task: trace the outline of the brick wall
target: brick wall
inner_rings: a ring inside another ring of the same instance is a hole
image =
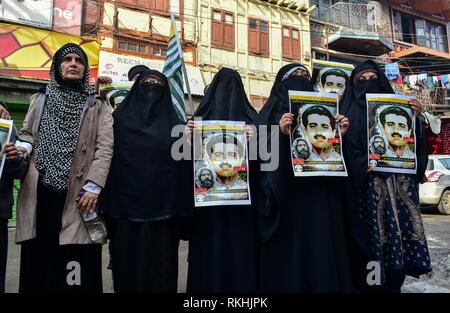
[[[440,133],[443,140],[443,153],[446,154],[450,154],[450,119],[442,119],[441,129],[441,133]]]

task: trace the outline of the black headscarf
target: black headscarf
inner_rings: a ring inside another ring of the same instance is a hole
[[[89,94],[93,94],[93,90],[89,85],[89,65],[87,56],[80,46],[70,43],[60,48],[54,55],[50,71],[50,81],[45,90],[46,98],[45,105],[39,127],[39,142],[37,148],[36,167],[40,173],[44,184],[56,191],[62,191],[67,190],[69,185],[68,178],[78,137],[81,115]],[[77,81],[68,81],[63,79],[61,64],[68,53],[75,53],[80,57],[81,61],[85,68],[81,80]]]
[[[368,60],[355,67],[350,77],[340,105],[340,113],[349,118],[350,126],[348,132],[343,138],[344,142],[343,147],[345,153],[346,159],[351,161],[347,162],[347,168],[355,184],[360,188],[366,174],[367,168],[367,114],[366,93],[384,93],[393,94],[394,92],[387,78],[376,62]],[[362,74],[369,71],[377,73],[378,79],[357,81]]]
[[[388,79],[378,65],[373,60],[368,60],[357,66],[353,71],[344,94],[340,108],[340,113],[348,117],[350,122],[350,127],[344,139],[344,149],[347,159],[352,161],[347,163],[347,167],[357,188],[360,188],[366,176],[367,168],[367,155],[368,151],[367,136],[367,112],[366,93],[380,93],[395,94]],[[416,135],[418,164],[417,177],[419,181],[423,176],[427,161],[427,157],[423,150],[423,141],[425,138],[421,122],[418,118],[416,121]],[[360,76],[367,71],[371,71],[377,73],[378,79],[370,80],[356,81]]]
[[[309,73],[309,70],[303,65],[299,63],[293,63],[285,65],[281,68],[277,74],[274,85],[286,80],[287,78],[291,77],[292,73],[298,69],[304,70],[305,71]]]
[[[135,75],[143,73],[145,71],[149,70],[149,68],[147,66],[143,65],[134,65],[128,72],[128,80],[131,81]]]
[[[267,151],[270,151],[272,140],[278,140],[279,144],[279,167],[274,171],[261,172],[261,186],[267,199],[266,205],[260,206],[260,212],[262,219],[261,229],[263,240],[267,240],[274,232],[278,224],[280,208],[276,207],[279,202],[276,197],[282,197],[285,193],[286,182],[291,176],[293,177],[290,158],[290,138],[279,131],[279,138],[274,138],[270,135],[259,132],[259,145],[267,145]],[[294,69],[300,68],[309,72],[303,65],[294,63],[285,66],[280,69],[278,73],[269,98],[264,106],[258,114],[257,123],[258,126],[268,126],[268,134],[270,134],[270,126],[277,127],[282,115],[289,112],[289,90],[304,91],[314,92],[312,82],[304,77],[296,76],[285,76]],[[270,161],[260,161],[264,163]]]
[[[386,278],[393,281],[403,274],[416,276],[429,272],[429,258],[422,223],[418,209],[418,197],[417,186],[424,174],[428,159],[426,148],[425,136],[420,119],[416,117],[416,128],[415,133],[416,139],[417,171],[416,175],[375,172],[368,174],[367,110],[366,93],[382,93],[393,94],[394,92],[386,76],[375,62],[368,60],[356,67],[352,73],[342,100],[341,113],[347,116],[350,122],[349,130],[343,138],[343,146],[349,177],[349,182],[346,186],[348,226],[355,244],[351,252],[357,254],[353,257],[355,273],[363,273],[361,280],[366,288],[365,279],[367,273],[365,269],[368,261],[377,261],[381,266],[381,285],[384,286]],[[358,77],[368,71],[372,71],[378,74],[378,79],[358,81]],[[390,238],[386,242],[381,238]],[[385,277],[386,271],[391,273]]]
[[[104,195],[103,207],[105,212],[109,217],[124,218],[134,221],[150,221],[159,220],[184,214],[184,206],[180,205],[179,197],[173,195],[179,195],[180,189],[189,187],[180,185],[179,175],[183,170],[182,163],[173,159],[171,153],[172,144],[177,138],[171,138],[171,129],[180,123],[172,103],[168,82],[166,77],[160,72],[153,70],[142,72],[126,98],[113,114],[114,120],[114,153],[108,181]],[[144,82],[149,77],[154,77],[161,81],[163,86]]]
[[[257,121],[259,125],[277,125],[282,115],[283,114],[289,112],[289,102],[288,91],[290,90],[305,91],[314,91],[311,81],[303,77],[295,76],[290,76],[286,77],[287,74],[291,74],[297,69],[301,69],[306,71],[309,73],[308,69],[301,64],[297,63],[289,64],[282,67],[277,74],[275,82],[271,90],[270,96],[263,108],[259,112]]]
[[[228,68],[222,68],[214,77],[211,83],[208,87],[207,91],[199,106],[195,112],[193,117],[201,117],[205,120],[222,120],[245,121],[247,125],[253,123],[257,115],[256,110],[252,107],[247,98],[242,80],[238,72]]]

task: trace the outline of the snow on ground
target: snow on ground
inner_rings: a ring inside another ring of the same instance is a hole
[[[432,261],[432,272],[426,275],[423,275],[418,279],[408,276],[402,289],[402,292],[407,293],[450,293],[450,243],[447,236],[443,236],[442,227],[444,227],[446,233],[450,226],[450,224],[442,224],[437,228],[424,220],[425,227],[427,230],[427,240],[429,248],[431,261]],[[439,232],[434,231],[439,229]]]

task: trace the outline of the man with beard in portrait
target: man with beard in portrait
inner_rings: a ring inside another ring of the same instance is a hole
[[[305,140],[301,138],[296,138],[298,139],[295,139],[292,145],[292,151],[295,158],[306,159],[310,156],[310,154],[306,140]]]

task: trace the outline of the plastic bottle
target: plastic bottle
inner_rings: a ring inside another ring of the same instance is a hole
[[[84,214],[84,213],[81,214],[85,225],[87,229],[92,242],[99,244],[104,244],[107,240],[107,232],[105,224],[101,217],[97,213],[98,207],[96,207],[94,211],[91,213]],[[79,192],[79,197],[82,198],[85,192],[83,191]]]

